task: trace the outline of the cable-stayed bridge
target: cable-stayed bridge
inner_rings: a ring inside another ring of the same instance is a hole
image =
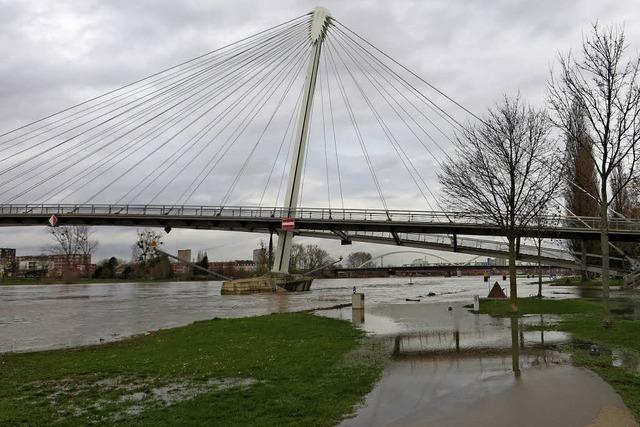
[[[295,211],[295,235],[328,239],[337,239],[346,244],[354,241],[411,247],[489,256],[504,257],[508,256],[508,244],[499,241],[465,237],[469,235],[480,236],[501,236],[501,231],[488,216],[449,212],[428,212],[389,210],[300,208]],[[52,215],[56,215],[62,225],[127,226],[202,229],[265,233],[279,232],[283,218],[289,218],[292,212],[285,208],[226,206],[84,205],[2,205],[0,209],[0,226],[45,225]],[[571,224],[563,224],[555,217],[548,217],[545,222],[524,230],[523,237],[534,237],[587,240],[599,238],[598,218],[589,217],[573,218]],[[611,237],[618,241],[637,241],[640,237],[640,220],[612,220],[609,226]],[[571,268],[576,266],[576,258],[565,249],[542,247],[541,260],[546,265]],[[520,245],[517,249],[519,260],[537,262],[538,258],[537,249],[534,245]],[[598,266],[588,266],[589,271],[598,271]]]
[[[318,7],[314,11],[4,133],[0,134],[0,224],[6,226],[43,225],[54,213],[62,224],[168,227],[278,233],[274,271],[287,273],[291,241],[295,235],[427,248],[493,256],[507,255],[504,243],[463,236],[500,236],[499,226],[489,217],[450,211],[455,201],[444,203],[437,194],[437,173],[442,162],[451,158],[462,123],[477,119],[468,109],[329,15],[327,10]],[[598,218],[542,218],[542,223],[524,230],[523,236],[553,239],[598,239],[600,224]],[[611,240],[639,241],[640,222],[622,218],[610,223]],[[544,248],[544,263],[575,266],[577,257],[563,250]],[[284,218],[295,218],[295,230],[282,230],[281,223]],[[519,245],[520,259],[529,258],[530,247]],[[350,210],[349,203],[372,208]]]

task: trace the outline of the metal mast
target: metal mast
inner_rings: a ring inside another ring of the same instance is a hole
[[[308,138],[309,123],[311,115],[322,44],[329,24],[330,15],[328,10],[322,7],[316,7],[312,14],[309,35],[313,50],[309,62],[303,90],[304,90],[296,133],[296,144],[294,148],[285,201],[289,217],[294,217],[298,201],[300,189],[300,183]],[[272,272],[279,273],[288,273],[291,247],[293,236],[293,231],[278,231],[278,239]]]

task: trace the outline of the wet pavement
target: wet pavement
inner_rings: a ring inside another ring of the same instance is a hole
[[[604,411],[604,425],[634,426],[633,417],[620,398],[610,386],[593,372],[572,365],[569,355],[557,351],[557,345],[571,341],[570,335],[555,331],[533,331],[525,326],[551,324],[559,319],[554,316],[530,315],[518,319],[474,314],[463,307],[464,302],[441,302],[425,304],[389,304],[373,305],[350,319],[387,342],[393,357],[380,380],[354,415],[341,423],[341,427],[370,426],[584,426],[589,425]],[[350,309],[325,311],[327,316],[348,319],[352,316]]]
[[[559,317],[547,315],[532,315],[514,318],[474,314],[462,306],[467,302],[444,301],[431,303],[393,304],[370,304],[363,312],[346,308],[324,311],[323,315],[350,320],[388,344],[392,358],[381,379],[354,415],[340,423],[341,427],[376,426],[566,426],[637,426],[631,413],[612,387],[591,371],[573,365],[569,356],[558,351],[558,346],[573,340],[569,335],[556,331],[531,330],[530,326],[544,326],[558,321]],[[613,364],[634,370],[639,366],[637,356],[613,351]]]

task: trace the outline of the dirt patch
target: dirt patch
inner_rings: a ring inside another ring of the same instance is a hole
[[[600,411],[599,415],[586,427],[609,427],[613,426],[620,427],[638,427],[638,424],[635,420],[632,413],[627,408],[619,406],[609,405],[605,405]]]

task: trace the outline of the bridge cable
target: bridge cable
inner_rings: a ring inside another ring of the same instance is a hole
[[[342,28],[346,30],[375,50],[394,63],[412,75],[458,107],[476,119],[482,121],[482,119],[461,104],[433,85],[408,68],[403,65],[395,59],[381,50],[364,38],[334,18],[333,20]],[[464,127],[452,117],[449,117],[462,127]]]
[[[328,205],[330,216],[331,214],[331,184],[329,174],[329,167],[327,147],[326,122],[325,118],[325,114],[324,87],[324,79],[322,75],[322,70],[318,70],[319,73],[320,93],[322,131],[324,154],[325,174],[327,186],[327,195]]]
[[[434,210],[422,188],[411,171],[412,168],[414,171],[422,181],[430,194],[435,198],[424,182],[424,180],[409,157],[399,144],[396,137],[392,133],[389,127],[383,118],[382,118],[370,99],[366,94],[364,90],[351,71],[340,53],[330,41],[329,44],[330,47],[341,61],[360,93],[389,142],[392,146],[396,154],[411,177],[430,210]]]
[[[400,81],[406,88],[410,89],[411,92],[418,100],[435,113],[455,130],[456,129],[463,130],[464,126],[441,107],[418,89],[406,79],[399,74],[377,56],[372,53],[356,40],[340,29],[340,27],[336,27],[341,36],[342,36],[357,46],[370,57],[378,63],[380,67]],[[445,133],[430,119],[424,116],[443,136],[455,144],[455,142]],[[422,112],[418,108],[417,111]]]
[[[362,37],[338,21],[334,19],[340,26],[336,26],[336,29],[354,42],[358,44],[357,41],[352,38],[347,34],[342,31],[340,27],[345,29],[383,55],[418,79],[423,82],[459,107],[484,124],[484,120],[450,97],[426,81],[406,67],[379,49]],[[573,181],[568,181],[570,185],[585,193],[589,197],[596,201],[600,199]],[[624,215],[616,211],[609,206],[608,210],[622,218],[626,218]],[[380,61],[380,63],[390,71],[392,71],[388,66]],[[426,98],[420,91],[414,88],[417,93]],[[403,78],[402,80],[409,84]],[[371,53],[364,49],[366,51],[371,55]],[[459,122],[456,123],[461,126]],[[372,57],[376,58],[373,54]],[[574,213],[573,215],[577,217]]]
[[[116,142],[114,141],[116,140],[112,141],[112,142]],[[227,74],[229,75],[232,73]],[[85,158],[87,157],[86,155]],[[129,131],[128,133],[130,133]],[[263,55],[264,55],[264,54],[263,53]],[[226,77],[226,76],[225,75],[225,77]],[[95,152],[94,151],[94,153],[95,153]]]
[[[56,144],[50,149],[31,156],[27,159],[11,167],[0,172],[0,176],[4,174],[8,171],[15,169],[16,167],[42,155],[43,154],[49,151],[65,144],[77,138],[78,137],[96,129],[102,125],[110,122],[119,117],[123,116],[143,104],[145,102],[141,102],[119,113],[106,119],[99,123],[83,131]],[[55,135],[6,157],[0,159],[0,163],[21,154],[25,153],[30,150],[45,143],[65,134],[66,133],[79,127],[79,125],[67,131]],[[179,84],[185,81],[180,81],[171,85],[169,89],[166,89],[155,95],[150,99],[156,98],[179,86]],[[178,103],[154,117],[155,118],[161,115],[180,104]],[[197,76],[209,70],[196,72],[196,76]],[[132,101],[124,105],[127,106],[137,101]],[[188,80],[195,78],[194,76],[189,76]],[[104,117],[104,114],[98,117],[100,118]],[[240,54],[236,54],[234,57],[238,56]]]
[[[110,95],[149,79],[191,63],[225,49],[252,39],[286,25],[306,17],[308,21],[311,13],[307,13],[253,34],[201,55],[178,64],[119,87],[100,95],[89,99],[46,116],[13,129],[4,133],[0,134],[0,138],[24,129],[35,124],[42,122],[56,116]]]
[[[292,136],[289,140],[286,151],[287,155],[284,160],[286,165],[288,158],[289,146],[292,139],[295,138],[295,129],[292,125],[296,114],[299,110],[302,99],[303,91],[300,92],[291,112],[285,132],[281,140],[275,157],[271,167],[264,187],[261,194],[258,206],[261,207],[279,159],[284,145],[288,138],[290,128],[292,131]],[[273,205],[274,208],[276,205]]]
[[[52,123],[44,125],[36,129],[50,128],[32,136],[8,147],[4,149],[8,149],[32,139],[84,117],[117,103],[119,98],[129,98],[142,92],[150,86],[154,86],[172,79],[175,75],[186,74],[190,71],[210,62],[219,59],[217,55],[203,61],[191,65],[184,70],[179,69],[168,75],[154,80],[153,79],[141,87],[124,92],[111,99],[105,100],[95,105],[72,114],[68,117],[64,117],[57,120]],[[160,91],[168,86],[161,86],[151,92],[138,100],[142,99]],[[123,107],[119,106],[98,117],[105,116]],[[81,126],[97,119],[95,117],[79,125]],[[265,40],[269,40],[269,36],[265,36],[264,40],[255,44],[258,45]],[[210,70],[214,67],[221,64],[219,63],[211,67],[206,68]],[[238,46],[233,49],[240,49],[244,46]],[[224,52],[223,55],[227,55],[232,52]],[[17,137],[5,142],[7,142],[20,138]]]
[[[183,132],[191,125],[198,121],[207,114],[215,108],[215,106],[219,105],[221,101],[219,101],[213,106],[208,108],[205,112],[201,114],[195,119],[190,122],[187,126],[183,127],[177,132],[173,135],[158,148],[160,148],[164,146],[175,139],[179,135]],[[94,198],[128,173],[138,165],[133,165],[115,179],[105,186],[86,201],[88,202]],[[285,60],[283,59],[278,62],[277,67]],[[145,159],[149,157],[147,156]]]
[[[259,79],[250,89],[246,90],[232,106],[218,115],[210,124],[212,124],[203,134],[199,136],[192,146],[199,142],[215,125],[219,123],[221,118],[223,118],[232,112],[235,107],[242,101],[247,98],[251,93],[263,79]],[[173,176],[160,190],[158,190],[148,203],[152,203],[163,191],[179,177],[184,170],[192,164],[195,160],[199,158],[205,149],[209,148],[209,144],[205,144],[197,153],[193,155],[189,161],[177,172]],[[209,139],[211,142],[215,141],[233,122],[236,117],[232,117],[232,119],[219,129],[217,133]],[[160,175],[164,174],[167,171],[189,151],[186,149],[167,166],[163,170]],[[153,183],[152,179],[147,185],[136,193],[132,198],[133,200],[137,197]],[[163,165],[167,163],[169,159],[167,159],[144,178],[145,180],[149,177]],[[258,91],[246,105],[250,105],[256,98],[264,88]],[[245,107],[240,107],[238,114],[243,111]],[[126,197],[133,189],[120,199],[121,200]]]
[[[257,112],[250,111],[243,121],[239,125],[236,129],[235,133],[238,133],[234,138],[232,134],[225,143],[227,145],[214,155],[199,173],[191,182],[176,201],[175,204],[179,204],[181,200],[187,201],[202,184],[228,152],[231,147],[235,143],[248,127],[268,100],[267,98],[261,105]],[[214,164],[208,165],[213,162]]]
[[[349,52],[345,50],[346,53],[356,66],[378,93],[385,101],[403,123],[424,146],[420,138],[416,134],[399,112],[389,101],[390,96],[401,108],[401,106],[389,92],[366,70],[359,63]],[[396,137],[392,135],[389,127],[379,113],[376,113],[379,118],[386,129],[406,158],[426,188],[429,193],[434,199],[439,206],[439,203],[434,195],[429,188],[424,179],[414,165],[410,158],[402,148]],[[439,160],[427,149],[437,163],[440,164]],[[373,103],[369,101],[370,107],[373,107]],[[417,182],[414,181],[419,189],[420,187]],[[422,196],[426,198],[421,189]],[[427,204],[431,207],[430,203],[427,200]],[[363,90],[361,89],[364,97],[365,95]],[[385,94],[382,93],[383,90]],[[408,170],[410,174],[412,173]]]
[[[394,83],[384,76],[381,70],[388,74],[412,93],[414,92],[412,88],[404,83],[404,81],[397,74],[393,73],[376,63],[371,61],[367,56],[371,56],[371,53],[363,49],[348,38],[343,36],[343,32],[339,32],[343,42],[366,63],[375,74],[384,80],[387,86],[381,84],[377,78],[374,78],[378,85],[388,96],[393,97],[393,99],[398,106],[412,121],[430,140],[444,155],[448,159],[450,159],[449,153],[447,153],[432,135],[419,123],[415,119],[393,95],[387,91],[386,87],[390,87],[399,95],[403,98],[405,102],[411,106],[426,120],[444,137],[453,144],[456,142],[448,135],[436,124],[401,91],[396,86]],[[412,131],[430,155],[441,166],[441,161],[425,146],[423,141]],[[431,105],[425,104],[432,110]]]
[[[344,202],[342,181],[341,174],[338,151],[337,145],[337,141],[333,108],[331,88],[328,71],[328,63],[324,59],[324,68],[323,66],[325,76],[327,91],[327,96],[329,104],[329,108],[331,123],[333,142],[334,153],[335,155],[336,169],[338,178],[339,190],[341,205],[342,210],[344,211]]]
[[[240,178],[246,169],[247,166],[251,160],[257,148],[263,139],[265,134],[273,121],[274,118],[282,106],[284,100],[288,94],[300,73],[303,68],[301,66],[293,76],[293,78],[286,88],[282,95],[277,102],[276,106],[259,136],[257,140],[246,157],[241,167],[238,171],[232,183],[225,194],[219,206],[223,208],[228,202]],[[285,80],[283,79],[278,85],[272,94],[275,94]],[[288,73],[287,75],[284,77],[288,77]]]
[[[334,79],[337,83],[341,96],[346,108],[356,136],[368,167],[379,196],[385,211],[387,214],[389,210],[383,194],[381,186],[369,155],[361,133],[356,121],[354,113],[348,98],[341,78],[338,72],[335,60],[334,60],[330,50],[327,50],[328,55],[327,56],[328,62],[332,67]]]
[[[132,141],[133,142],[132,146],[137,145],[152,136],[156,130],[157,130],[176,121],[174,119],[184,112],[195,108],[199,108],[200,105],[204,105],[202,99],[207,96],[201,96],[198,100],[199,102],[192,103],[185,107],[180,111],[175,113],[164,122],[159,123]],[[116,154],[122,154],[128,151],[131,147],[125,145],[114,151],[108,156],[100,160],[104,165],[113,158],[114,158]],[[51,161],[53,159],[50,159],[29,170],[29,172]],[[95,164],[84,169],[93,173]],[[56,164],[62,163],[67,158],[61,158]],[[96,142],[89,144],[89,146],[95,145],[101,140],[97,140]],[[74,146],[64,151],[67,152],[73,150]],[[87,175],[79,176],[76,181]],[[218,86],[225,90],[224,86]],[[213,93],[216,91],[211,91],[207,93]],[[133,116],[136,116],[140,113],[137,113]]]

